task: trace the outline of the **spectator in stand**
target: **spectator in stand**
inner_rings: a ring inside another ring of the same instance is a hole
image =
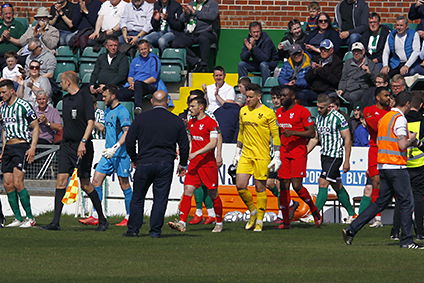
[[[367,3],[363,0],[342,0],[337,4],[335,12],[336,22],[339,28],[339,35],[342,40],[342,44],[346,44],[351,48],[352,44],[361,40],[361,35],[367,30],[368,26],[368,22],[369,8]]]
[[[344,111],[341,110],[340,98],[339,100],[339,98],[335,96],[331,96],[330,99],[330,103],[329,105],[330,109],[334,110],[342,114],[345,119],[349,123],[350,119],[349,115]],[[352,129],[351,125],[349,124],[349,128]],[[351,132],[352,134],[352,131]]]
[[[391,81],[390,86],[392,93],[394,97],[398,95],[400,93],[405,91],[406,89],[406,82],[403,76],[398,74],[396,75],[394,75]]]
[[[144,98],[148,102],[146,99],[151,94],[156,91],[159,79],[161,62],[156,54],[150,52],[150,43],[146,40],[143,39],[138,42],[138,50],[140,55],[133,59],[130,66],[127,82],[128,87],[121,89],[119,101],[128,101],[134,98],[135,106],[135,115],[141,113],[143,101]]]
[[[127,80],[129,69],[129,65],[128,58],[125,54],[118,52],[119,42],[117,36],[108,36],[105,42],[105,46],[107,50],[107,53],[101,54],[96,61],[94,69],[91,75],[90,82],[90,92],[93,94],[98,94],[102,93],[103,87],[107,84],[113,84],[119,86],[123,86]]]
[[[280,86],[273,86],[270,91],[272,104],[273,104],[273,110],[275,111],[282,106],[281,103],[281,93],[282,87]]]
[[[334,93],[338,87],[343,67],[343,63],[339,57],[334,53],[334,46],[330,39],[324,39],[320,44],[320,51],[319,55],[314,58],[311,66],[311,70],[306,74],[306,79],[312,90],[313,91],[318,94],[324,93],[327,94]]]
[[[75,52],[79,49],[82,51],[87,46],[88,38],[94,31],[96,23],[98,17],[97,15],[101,7],[102,3],[98,0],[79,0],[79,2],[73,10],[72,19],[73,26],[77,28],[77,33],[70,38],[69,44]]]
[[[410,8],[408,15],[409,20],[413,21],[416,20],[420,19],[420,23],[418,25],[416,30],[422,40],[424,37],[424,1],[420,0],[417,0],[416,3],[413,3]]]
[[[369,147],[369,134],[367,128],[366,130],[366,125],[365,120],[363,116],[362,112],[360,112],[360,123],[354,131],[353,138],[353,146]]]
[[[31,53],[27,56],[25,64],[25,69],[28,70],[30,66],[30,62],[34,60],[38,61],[41,65],[40,72],[41,76],[48,78],[53,78],[57,62],[55,56],[49,51],[44,49],[40,40],[35,38],[31,38],[28,43],[28,49]]]
[[[187,4],[182,4],[183,13],[181,13],[179,20],[186,25],[184,32],[179,31],[175,31],[175,39],[173,40],[172,47],[177,48],[187,48],[187,62],[193,67],[193,71],[198,72],[203,72],[207,71],[208,62],[210,55],[210,49],[212,44],[217,42],[217,34],[219,27],[219,10],[218,3],[213,0],[195,0]],[[192,45],[199,44],[200,54],[200,58],[196,55],[192,49]]]
[[[41,90],[36,93],[36,102],[35,111],[37,115],[40,128],[39,138],[38,139],[38,144],[51,144],[54,142],[54,138],[57,133],[63,130],[62,121],[59,111],[55,108],[49,105],[49,95],[45,91]]]
[[[239,91],[242,95],[246,97],[246,86],[251,83],[251,81],[249,77],[241,77],[240,79],[239,77],[238,83],[238,87]]]
[[[300,21],[296,19],[294,19],[288,22],[288,28],[289,32],[286,35],[281,41],[278,45],[277,49],[278,49],[279,60],[284,61],[284,59],[290,58],[289,57],[289,53],[288,51],[293,44],[299,44],[303,49],[304,45],[304,41],[306,37],[306,33],[303,32]]]
[[[207,111],[212,113],[226,102],[234,102],[235,96],[235,92],[233,87],[229,85],[225,82],[225,78],[226,74],[224,68],[220,66],[216,66],[213,70],[213,76],[215,83],[207,86],[204,83],[202,86],[204,92],[205,92],[208,103]]]
[[[361,106],[362,105],[358,104],[354,106],[352,111],[352,115],[348,120],[353,133],[355,132],[357,128],[361,123],[361,115],[363,118]]]
[[[240,56],[241,61],[238,65],[238,72],[239,78],[247,76],[249,72],[261,72],[262,80],[264,84],[266,80],[271,75],[271,71],[274,70],[277,65],[278,59],[278,53],[271,39],[266,32],[262,32],[262,25],[258,22],[251,22],[249,25],[249,36],[245,39]]]
[[[313,1],[308,4],[308,6],[309,16],[306,21],[306,26],[305,30],[308,32],[310,32],[318,28],[318,17],[321,10],[319,3],[315,1]]]
[[[54,54],[59,42],[59,31],[53,26],[49,25],[49,20],[51,16],[48,11],[48,9],[44,7],[40,7],[34,17],[37,22],[36,26],[29,26],[25,33],[24,33],[20,39],[20,45],[24,47],[18,52],[23,56],[29,55],[28,44],[30,39],[39,39],[44,49]]]
[[[55,27],[59,32],[60,36],[59,43],[61,45],[68,45],[70,40],[76,33],[76,29],[72,21],[72,17],[76,4],[75,4],[68,0],[57,0],[55,4],[51,6],[50,13],[51,18],[49,22],[50,25]]]
[[[334,51],[337,53],[340,47],[341,40],[338,33],[332,26],[331,18],[327,13],[321,12],[318,17],[318,28],[310,32],[305,41],[305,45],[306,51],[314,57],[319,55],[320,51],[319,47],[321,42],[325,39],[329,39],[333,44]]]
[[[147,35],[145,39],[149,41],[152,45],[159,48],[161,53],[162,53],[164,49],[169,47],[171,43],[175,38],[174,31],[182,32],[184,29],[184,25],[179,19],[183,11],[182,10],[181,4],[174,0],[159,0],[154,3],[154,10],[153,15],[151,18],[151,25],[153,28],[153,32]]]
[[[8,79],[12,80],[16,84],[19,79],[22,79],[22,76],[25,71],[21,65],[17,63],[18,61],[18,57],[16,53],[17,52],[5,52],[4,56],[6,63],[6,67],[3,68],[2,73],[2,79]]]
[[[383,62],[383,67],[380,72],[387,74],[391,77],[399,73],[404,76],[407,75],[413,75],[417,73],[424,74],[424,68],[420,66],[418,58],[420,53],[420,38],[417,32],[408,28],[408,21],[406,17],[402,16],[398,16],[396,19],[395,29],[389,34],[385,45],[382,58]]]
[[[368,28],[361,37],[361,41],[366,48],[367,52],[367,57],[373,61],[377,66],[379,70],[382,68],[382,56],[387,37],[391,30],[385,25],[380,25],[380,17],[378,13],[373,12],[369,14],[368,24]]]
[[[118,37],[121,44],[120,50],[122,53],[126,53],[131,50],[129,54],[134,57],[135,52],[133,52],[137,44],[140,39],[144,39],[147,34],[152,31],[151,19],[153,15],[153,4],[143,0],[132,0],[130,4],[127,4],[123,13],[122,17],[120,21],[120,27],[122,30],[122,36]]]
[[[379,73],[375,78],[374,83],[376,87],[376,88],[381,87],[388,87],[389,83],[389,78],[387,74]]]
[[[88,46],[93,46],[95,51],[99,50],[103,44],[107,36],[113,35],[118,36],[121,34],[121,29],[120,25],[121,17],[123,16],[125,7],[127,6],[127,2],[120,0],[110,0],[102,3],[100,10],[99,10],[94,32],[89,36]]]
[[[378,69],[375,63],[365,56],[365,48],[361,42],[355,42],[352,46],[353,57],[345,62],[343,68],[342,75],[337,92],[338,95],[340,95],[347,100],[353,105],[360,103],[362,106],[367,106],[372,104],[372,88],[374,85],[374,79],[378,73]]]
[[[227,101],[220,107],[214,111],[214,116],[218,122],[222,137],[224,143],[236,143],[239,129],[239,115],[241,107],[245,106],[246,100],[246,96],[241,94],[237,94],[234,101]]]
[[[6,52],[18,52],[21,46],[19,38],[25,33],[27,27],[25,26],[14,18],[14,8],[10,3],[6,3],[1,6],[0,34],[0,67],[4,67],[5,61],[3,57]],[[19,58],[18,62],[24,66],[25,58]]]
[[[105,127],[104,110],[97,108],[97,100],[95,96],[92,96],[93,101],[94,113],[95,117],[93,130],[92,131],[92,135],[93,139],[104,139],[105,137]]]
[[[289,50],[290,57],[283,65],[280,73],[278,79],[280,86],[286,85],[298,88],[296,96],[302,105],[310,105],[317,97],[316,93],[311,90],[307,81],[306,80],[306,75],[311,68],[311,60],[308,54],[304,52],[301,46],[295,43]]]
[[[16,93],[19,98],[22,98],[31,104],[32,107],[34,108],[36,104],[36,96],[37,92],[42,91],[46,93],[50,99],[52,94],[52,90],[50,82],[48,78],[41,76],[40,70],[41,66],[40,62],[36,60],[32,60],[29,64],[28,76],[24,81],[22,78],[18,80],[19,87]]]

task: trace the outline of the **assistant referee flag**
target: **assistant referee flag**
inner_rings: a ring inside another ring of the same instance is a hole
[[[71,204],[77,201],[79,185],[78,176],[78,168],[75,168],[72,175],[67,187],[65,195],[62,200],[62,203],[67,204]]]

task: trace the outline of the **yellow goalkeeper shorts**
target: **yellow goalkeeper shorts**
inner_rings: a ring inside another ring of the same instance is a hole
[[[237,167],[236,174],[246,174],[253,175],[256,180],[267,180],[268,176],[268,166],[270,162],[270,159],[260,160],[262,159],[254,159],[246,158],[242,156],[239,161]]]

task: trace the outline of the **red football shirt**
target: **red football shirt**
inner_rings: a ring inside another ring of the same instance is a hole
[[[219,131],[217,122],[209,116],[205,116],[203,119],[199,120],[196,118],[189,120],[188,125],[188,130],[191,137],[191,153],[195,152],[200,149],[206,146],[210,142],[210,138],[211,134],[217,135]],[[216,161],[214,151],[214,149],[203,154],[198,155],[194,159],[189,162],[189,168],[193,168],[199,166],[216,166]]]
[[[388,112],[389,112],[390,108],[386,109],[381,109],[376,106],[377,105],[373,105],[365,108],[364,107],[363,114],[367,125],[367,129],[369,133],[370,137],[370,138],[369,142],[370,146],[377,146],[376,142],[378,129],[378,121]]]
[[[276,114],[277,118],[277,122],[280,130],[281,148],[281,153],[287,153],[296,151],[296,153],[299,149],[301,154],[305,154],[306,148],[309,138],[305,138],[297,136],[293,136],[287,137],[282,134],[285,130],[305,131],[305,128],[314,124],[309,111],[304,107],[300,105],[295,104],[291,109],[287,110],[282,107],[277,109]]]

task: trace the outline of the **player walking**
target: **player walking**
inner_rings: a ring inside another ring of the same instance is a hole
[[[278,134],[278,128],[276,122],[276,117],[274,111],[265,106],[261,102],[262,93],[259,86],[255,84],[248,84],[246,88],[247,105],[240,110],[240,127],[238,137],[236,152],[233,161],[233,165],[237,167],[236,176],[236,186],[240,196],[250,211],[250,218],[244,229],[250,230],[254,227],[254,231],[262,232],[263,226],[263,219],[266,209],[267,202],[266,187],[266,181],[268,177],[268,170],[277,172],[281,164],[280,157],[280,140]],[[254,204],[252,195],[247,188],[249,180],[252,175],[254,176],[257,195],[256,205]],[[274,148],[274,156],[272,160],[270,158],[270,137],[272,137]]]
[[[103,150],[101,158],[96,168],[92,183],[99,196],[102,201],[102,185],[106,176],[115,173],[117,174],[120,186],[124,194],[125,200],[126,217],[119,223],[115,225],[119,226],[127,226],[130,209],[130,204],[132,196],[132,190],[129,181],[129,174],[131,163],[130,159],[126,151],[125,144],[125,140],[131,121],[130,115],[125,106],[121,105],[117,97],[118,93],[118,88],[113,85],[106,85],[102,94],[105,103],[107,107],[104,117],[106,134],[105,135],[105,150]],[[97,211],[94,216],[80,220],[80,223],[91,225],[98,225]]]
[[[27,101],[17,97],[14,88],[14,83],[10,80],[4,80],[0,82],[0,96],[3,102],[0,108],[1,121],[2,127],[2,151],[1,158],[4,187],[7,193],[8,200],[15,217],[14,221],[5,227],[15,227],[28,228],[36,225],[36,221],[32,213],[29,194],[24,185],[24,180],[26,164],[33,162],[39,134],[39,125],[35,112]],[[19,199],[27,215],[25,219],[22,217],[19,206]],[[33,129],[31,133],[29,128]]]
[[[295,103],[296,95],[295,90],[291,87],[285,86],[280,90],[282,107],[278,108],[276,112],[278,125],[280,130],[281,145],[280,150],[282,165],[278,173],[280,181],[280,205],[282,208],[284,222],[277,227],[280,229],[290,229],[289,207],[290,199],[290,184],[302,200],[307,203],[314,218],[315,223],[318,228],[321,224],[321,218],[317,209],[308,191],[302,184],[302,179],[306,176],[307,156],[307,146],[309,139],[315,137],[314,123],[309,112],[306,108]]]
[[[372,191],[365,190],[360,203],[359,214],[366,209],[371,202],[375,202],[379,194],[380,179],[377,167],[377,142],[378,122],[386,113],[390,111],[390,90],[385,87],[380,87],[376,89],[375,94],[376,104],[365,108],[363,114],[367,125],[367,129],[370,135],[369,144],[370,145],[368,153],[368,177],[371,179]],[[382,227],[383,225],[381,221],[381,214],[379,213],[375,218],[373,223],[369,226],[375,228]]]
[[[199,187],[203,184],[208,188],[208,192],[213,202],[213,205],[216,216],[216,224],[212,232],[221,232],[223,228],[222,217],[222,203],[218,193],[218,168],[214,153],[218,140],[218,135],[219,131],[217,122],[209,116],[205,114],[207,103],[205,98],[200,96],[190,99],[189,110],[193,118],[188,121],[188,129],[191,140],[191,152],[189,156],[190,161],[184,184],[184,192],[180,204],[180,218],[178,222],[169,222],[168,224],[171,228],[185,233],[187,219],[191,206],[191,199],[195,189]]]
[[[317,99],[318,118],[316,123],[317,135],[312,139],[308,145],[308,154],[316,146],[319,140],[321,145],[321,162],[322,172],[319,179],[319,190],[316,202],[317,211],[321,211],[328,197],[328,187],[330,184],[335,191],[339,201],[347,210],[349,217],[346,222],[349,223],[354,219],[354,210],[350,202],[349,196],[341,181],[340,166],[343,164],[343,170],[346,174],[350,169],[350,158],[352,142],[348,123],[341,113],[335,110],[330,110],[330,97],[324,94],[320,94]],[[344,148],[345,158],[343,163],[343,148]]]

